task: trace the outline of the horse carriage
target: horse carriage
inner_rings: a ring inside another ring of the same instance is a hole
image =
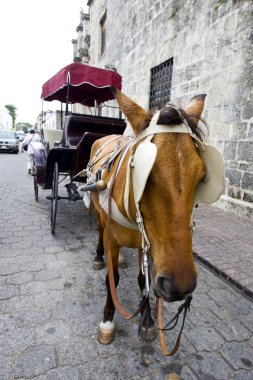
[[[122,119],[113,119],[96,116],[82,116],[71,114],[66,116],[61,141],[50,143],[48,138],[49,150],[45,142],[35,144],[35,189],[38,183],[44,189],[52,189],[51,229],[54,233],[57,204],[59,197],[57,187],[60,173],[67,174],[71,179],[68,199],[75,200],[80,198],[73,181],[85,182],[79,189],[90,194],[88,198],[93,204],[98,222],[99,241],[93,265],[93,269],[102,269],[104,265],[104,250],[107,255],[107,274],[106,279],[107,295],[103,318],[98,328],[98,341],[103,344],[109,344],[114,338],[115,333],[114,314],[116,310],[127,320],[141,313],[138,332],[148,340],[155,339],[155,329],[149,299],[151,284],[156,298],[156,312],[161,348],[165,356],[174,355],[178,349],[187,311],[189,310],[192,294],[197,284],[197,272],[193,258],[192,239],[193,222],[192,215],[194,207],[199,203],[213,203],[220,197],[224,187],[224,167],[223,158],[216,148],[204,143],[202,127],[198,125],[204,107],[205,95],[201,94],[192,98],[184,111],[169,103],[153,114],[147,112],[120,91],[120,77],[115,72],[110,72],[110,80],[106,83],[102,75],[100,83],[93,83],[83,78],[76,83],[72,82],[71,67],[82,70],[85,66],[69,66],[47,82],[43,87],[42,98],[49,100],[57,99],[68,103],[78,101],[89,106],[95,105],[94,98],[99,104],[103,101],[100,94],[105,92],[105,99],[116,98],[121,111],[126,116],[131,133],[122,135],[126,125]],[[142,297],[135,311],[131,314],[123,308],[119,301],[116,290],[120,277],[118,269],[120,247],[137,248],[139,253],[139,263],[138,282]],[[163,299],[167,302],[184,301],[173,318],[164,327],[162,315]],[[181,314],[183,314],[182,326],[173,349],[167,352],[163,332],[175,328]],[[91,68],[95,70],[95,76],[106,71]],[[80,176],[80,171],[84,171],[85,177]],[[85,94],[86,86],[91,93]]]
[[[82,104],[91,113],[91,108],[97,113],[99,105],[114,98],[111,86],[121,89],[121,76],[115,71],[97,68],[85,65],[73,63],[63,68],[43,85],[41,98],[46,101],[51,101],[56,100],[66,104],[66,108],[64,120],[62,120],[62,129],[60,130],[42,128],[42,141],[31,143],[34,153],[34,164],[33,173],[35,198],[38,202],[38,187],[44,190],[51,189],[52,193],[47,197],[51,202],[51,232],[54,233],[56,224],[57,206],[57,202],[62,199],[72,201],[76,201],[82,199],[77,190],[77,185],[86,181],[85,175],[78,175],[86,166],[89,160],[91,147],[94,141],[104,136],[111,134],[122,134],[125,128],[125,124],[124,120],[120,118],[104,117],[92,114],[77,114],[70,111],[70,106],[74,103]],[[64,178],[68,178],[70,182],[65,185],[67,193],[66,196],[60,196],[58,190],[58,185]]]

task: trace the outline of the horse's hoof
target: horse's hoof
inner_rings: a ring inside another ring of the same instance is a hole
[[[119,255],[118,266],[122,269],[124,269],[128,267],[128,265],[127,261],[124,256],[120,253]]]
[[[114,322],[109,322],[111,321],[104,322],[102,321],[99,325],[98,334],[97,338],[98,338],[99,343],[105,345],[109,344],[114,340],[115,334],[115,326]]]
[[[104,267],[105,266],[104,261],[99,260],[101,261],[99,261],[95,259],[93,262],[93,265],[92,266],[94,270],[102,270]]]
[[[168,375],[168,380],[180,380],[180,379],[179,375],[175,373],[172,373]]]
[[[146,333],[146,328],[143,326],[140,331],[140,335],[145,341],[150,342],[154,341],[156,338],[157,334],[156,332],[155,325],[149,327]]]

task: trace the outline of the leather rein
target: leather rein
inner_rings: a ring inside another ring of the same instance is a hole
[[[156,295],[156,303],[155,318],[158,322],[158,327],[160,346],[162,351],[165,356],[171,356],[175,355],[179,347],[186,317],[187,311],[190,311],[190,304],[192,299],[192,295],[188,295],[183,304],[179,306],[178,310],[175,316],[163,327],[163,300]],[[136,310],[131,314],[123,308],[119,301],[116,289],[113,268],[112,258],[110,249],[106,248],[107,257],[108,271],[110,290],[112,298],[115,308],[124,319],[129,320],[133,318],[145,310],[145,306],[148,305],[150,287],[149,280],[150,276],[149,271],[149,264],[148,251],[150,247],[150,244],[146,236],[144,225],[139,208],[137,206],[137,216],[136,220],[142,235],[142,248],[143,252],[142,271],[145,277],[145,287],[142,291],[142,298]],[[181,313],[183,313],[182,325],[174,347],[171,351],[167,351],[164,334],[165,331],[169,331],[175,328],[179,320]],[[114,172],[109,190],[108,203],[107,233],[107,248],[108,248],[110,236],[109,231],[111,211],[111,202],[113,189],[118,170],[120,159]],[[122,156],[129,147],[129,144],[126,144],[122,150]],[[146,239],[146,245],[143,243]]]

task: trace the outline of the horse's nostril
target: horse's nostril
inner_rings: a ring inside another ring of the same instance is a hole
[[[164,293],[166,294],[170,294],[174,292],[175,292],[174,286],[173,286],[171,278],[169,276],[165,277],[161,276],[158,276],[157,279],[157,285],[160,290]]]
[[[167,298],[175,300],[179,300],[184,299],[186,295],[192,293],[194,290],[196,286],[197,282],[197,278],[194,279],[191,284],[187,289],[179,289],[176,283],[171,276],[167,275],[169,276],[157,276],[156,280],[157,290],[165,299]]]

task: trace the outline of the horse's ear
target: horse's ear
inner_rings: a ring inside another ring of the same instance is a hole
[[[143,109],[136,103],[121,92],[115,88],[111,88],[119,105],[120,110],[123,112],[131,125],[136,135],[137,134],[140,133],[139,132],[147,127],[152,117],[151,114]]]
[[[206,94],[201,94],[194,96],[190,101],[187,108],[185,110],[186,115],[190,117],[195,124],[198,124],[198,122],[200,118],[204,108],[204,106]]]

